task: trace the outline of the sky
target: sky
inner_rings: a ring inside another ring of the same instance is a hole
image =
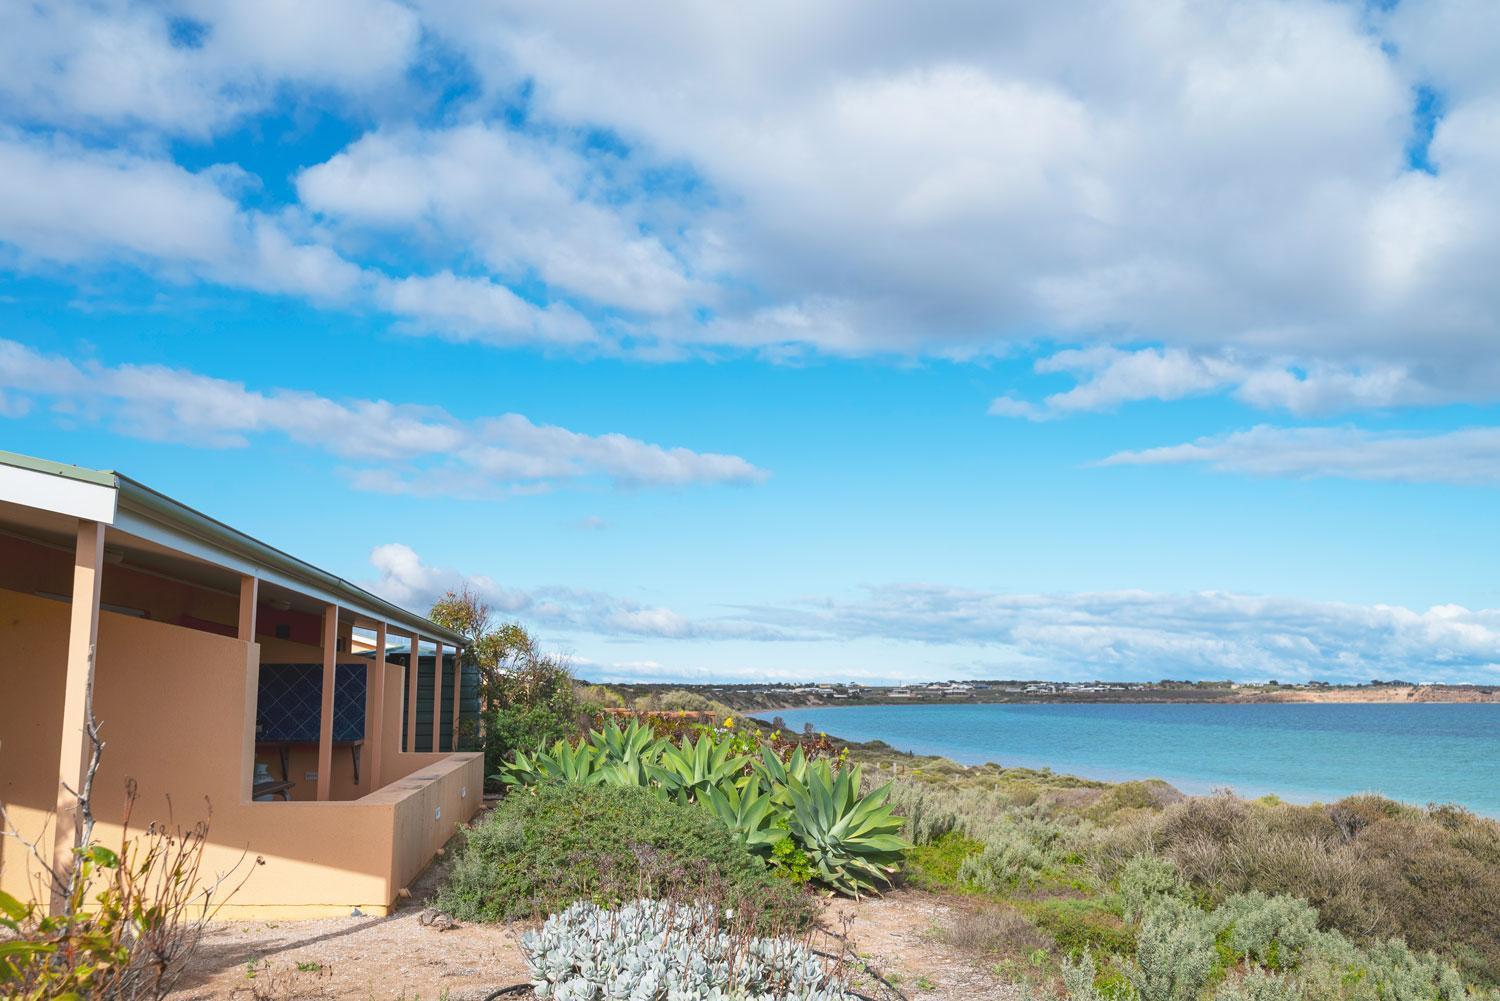
[[[1500,6],[1486,0],[1093,0],[1087,3],[540,4],[381,0],[99,2],[0,6],[0,448],[129,475],[415,610],[465,582],[593,680],[914,680],[1012,677],[1500,681]]]

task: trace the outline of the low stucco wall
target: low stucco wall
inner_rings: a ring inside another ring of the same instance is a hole
[[[187,827],[211,814],[210,843],[204,866],[206,874],[226,872],[262,857],[226,915],[320,916],[350,912],[384,913],[401,889],[480,804],[483,772],[481,755],[402,755],[388,739],[382,773],[399,779],[352,802],[250,802],[258,645],[214,634],[106,612],[101,614],[94,703],[106,745],[95,787],[96,836],[107,845],[119,841],[127,777],[139,787],[131,826],[137,830],[154,821]],[[28,835],[40,831],[55,806],[68,604],[0,589],[0,692],[0,791],[17,826]],[[0,887],[22,899],[33,895],[27,860],[10,839],[0,839]],[[399,671],[386,671],[388,734],[393,701],[399,703]]]
[[[483,755],[474,751],[429,756],[436,760],[361,800],[359,804],[389,804],[393,812],[391,867],[391,882],[395,892],[408,886],[433,858],[437,851],[475,814],[482,802],[483,788]]]

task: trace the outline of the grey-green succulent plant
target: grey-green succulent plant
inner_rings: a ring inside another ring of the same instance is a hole
[[[821,960],[801,944],[790,939],[745,937],[729,926],[725,916],[703,905],[640,900],[609,910],[584,900],[549,918],[541,928],[522,935],[522,947],[536,996],[561,1001],[853,1001],[844,984],[832,976]]]

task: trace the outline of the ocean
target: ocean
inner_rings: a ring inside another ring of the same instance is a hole
[[[1188,794],[1204,794],[1223,787],[1250,798],[1272,793],[1292,802],[1326,801],[1368,791],[1409,803],[1453,802],[1485,815],[1500,817],[1500,704],[1282,704],[998,704],[862,706],[801,709],[754,714],[767,720],[780,715],[791,730],[801,731],[805,725],[852,741],[882,740],[900,750],[943,756],[968,765],[990,761],[1112,781],[1160,777]]]

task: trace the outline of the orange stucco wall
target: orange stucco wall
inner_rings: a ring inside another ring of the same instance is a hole
[[[212,811],[207,871],[227,871],[248,854],[263,858],[227,913],[332,914],[358,907],[368,913],[384,913],[399,891],[478,807],[484,767],[480,755],[405,755],[398,751],[401,676],[394,666],[386,672],[387,727],[384,786],[350,802],[249,802],[259,646],[207,632],[107,612],[101,613],[94,708],[107,744],[95,789],[96,836],[107,844],[118,839],[127,776],[135,780],[139,793],[132,826],[167,820],[187,827]],[[55,804],[68,604],[0,588],[0,728],[0,791],[16,825],[28,834],[40,829]],[[20,897],[33,896],[26,861],[13,842],[0,838],[0,887]]]

